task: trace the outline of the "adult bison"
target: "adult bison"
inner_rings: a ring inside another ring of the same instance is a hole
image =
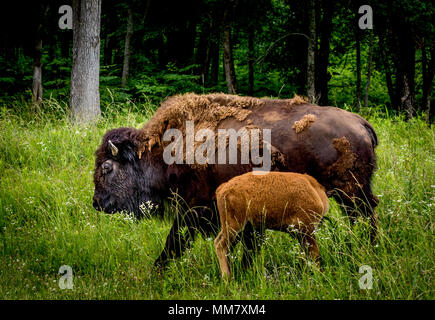
[[[374,210],[378,202],[371,190],[371,178],[376,166],[375,148],[377,144],[377,136],[372,126],[360,116],[335,107],[321,107],[308,103],[300,97],[285,100],[253,98],[222,94],[199,95],[186,94],[169,97],[142,129],[120,128],[109,131],[104,135],[102,143],[96,151],[96,164],[94,176],[95,189],[93,205],[96,209],[111,213],[125,210],[141,217],[140,204],[150,202],[158,206],[160,215],[163,210],[163,202],[175,191],[193,210],[177,213],[162,253],[155,264],[163,267],[170,258],[180,256],[198,231],[207,235],[217,232],[219,223],[214,204],[216,187],[234,177],[253,169],[253,164],[209,163],[203,164],[180,162],[169,164],[163,158],[165,149],[171,142],[163,138],[168,129],[178,129],[186,139],[186,123],[193,123],[197,130],[205,128],[216,132],[220,129],[271,129],[272,170],[306,173],[316,178],[341,205],[352,221],[360,214],[370,218],[373,238],[376,232],[377,218]],[[244,264],[250,263],[251,253],[257,248],[252,241],[253,227],[247,226],[241,238],[245,241]],[[237,148],[237,158],[241,160],[241,149]],[[186,160],[188,156],[186,149],[181,160]]]

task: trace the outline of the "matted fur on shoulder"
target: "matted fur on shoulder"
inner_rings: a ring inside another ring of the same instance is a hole
[[[188,93],[169,97],[163,102],[154,115],[142,129],[140,154],[147,149],[151,151],[155,147],[160,148],[164,148],[163,136],[167,129],[179,129],[185,138],[186,121],[193,121],[195,126],[195,131],[202,129],[209,129],[215,132],[220,122],[228,118],[232,117],[241,122],[245,120],[255,109],[264,105],[267,100],[253,97],[246,97],[221,93],[203,94]],[[306,104],[307,100],[301,96],[295,95],[294,98],[285,100],[290,105]],[[250,129],[248,125],[245,129]],[[197,144],[195,142],[195,150]]]
[[[258,98],[248,97],[218,93],[202,95],[191,93],[181,95],[177,95],[170,97],[163,102],[155,114],[143,128],[143,141],[146,147],[150,149],[156,144],[161,145],[164,132],[169,129],[175,128],[185,133],[185,127],[186,121],[193,121],[197,130],[206,128],[214,131],[222,120],[232,117],[242,122],[254,109],[263,105],[264,101]]]

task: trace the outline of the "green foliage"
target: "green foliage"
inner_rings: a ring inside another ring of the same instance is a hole
[[[167,67],[167,71],[160,71],[148,73],[144,73],[131,81],[132,88],[130,91],[134,97],[140,100],[145,99],[156,103],[159,102],[168,96],[180,93],[189,92],[204,92],[204,88],[198,84],[199,76],[188,73],[194,68],[198,66],[194,65],[190,65],[179,70],[174,64],[169,64]]]
[[[122,126],[139,127],[149,119],[157,106],[150,103],[136,104],[128,100],[121,104],[106,100],[104,116],[96,126],[78,126],[69,121],[67,104],[50,99],[45,101],[40,113],[34,114],[28,105],[16,100],[12,105],[0,107],[0,240],[0,299],[431,299],[435,298],[433,283],[435,268],[434,258],[435,154],[435,131],[419,118],[406,122],[395,116],[384,117],[378,110],[372,110],[369,119],[376,129],[380,141],[377,148],[378,166],[373,183],[373,190],[379,198],[380,234],[375,247],[369,243],[367,221],[361,218],[353,229],[332,200],[328,217],[317,232],[323,265],[323,272],[316,271],[301,251],[297,241],[282,233],[268,231],[265,244],[252,269],[243,271],[240,265],[241,247],[237,246],[230,258],[235,276],[234,281],[226,285],[220,278],[220,273],[212,239],[198,238],[182,258],[171,263],[166,273],[159,277],[152,271],[152,265],[162,249],[171,224],[171,220],[154,218],[137,221],[120,214],[109,215],[98,212],[92,208],[94,152],[106,130]],[[64,264],[72,266],[74,276],[74,290],[61,290],[58,286],[58,268]],[[358,289],[359,268],[363,264],[373,268],[373,289],[366,291]],[[107,88],[108,97],[118,95]],[[167,208],[169,217],[173,209]]]
[[[100,53],[101,57],[100,75],[102,110],[108,105],[122,104],[129,101],[138,105],[144,102],[158,103],[170,95],[187,92],[205,93],[215,91],[227,92],[222,63],[222,30],[224,13],[229,3],[213,0],[201,0],[185,3],[173,3],[157,2],[147,7],[148,1],[122,1],[106,0],[102,8]],[[239,0],[234,8],[234,20],[232,24],[232,43],[239,95],[248,95],[249,56],[254,58],[254,79],[253,96],[270,96],[284,98],[292,97],[295,93],[306,95],[307,27],[307,2],[299,0],[286,1],[272,0],[251,1]],[[367,104],[372,108],[387,106],[388,112],[397,113],[400,108],[394,100],[400,91],[397,79],[397,38],[389,38],[398,26],[391,26],[395,16],[414,34],[408,46],[415,46],[415,108],[419,113],[423,112],[423,47],[426,51],[428,62],[434,58],[431,53],[434,41],[433,4],[418,0],[404,2],[394,1],[389,4],[369,2],[376,14],[374,34],[372,74]],[[358,2],[353,1],[347,2],[337,1],[334,5],[328,64],[329,105],[356,108],[356,21]],[[68,103],[69,98],[72,56],[72,31],[58,29],[56,6],[50,6],[47,19],[42,25],[44,31],[42,57],[43,98]],[[5,37],[12,42],[0,52],[0,99],[8,105],[23,99],[27,104],[31,99],[34,31],[26,33],[24,39],[17,29],[16,36]],[[125,89],[121,87],[127,17],[127,10],[130,6],[134,17],[129,81]],[[361,95],[363,99],[368,67],[369,45],[369,30],[361,30]],[[321,41],[323,6],[326,2],[319,2],[317,19],[318,45]],[[33,30],[37,24],[35,12],[27,12],[30,19],[24,29]],[[391,73],[392,89],[389,96],[386,79],[387,70]],[[252,32],[254,41],[253,51],[248,47],[248,36]],[[42,6],[36,4],[29,9],[41,11]],[[213,51],[214,44],[219,51]]]
[[[368,103],[360,112],[375,126],[380,142],[377,148],[378,168],[373,181],[374,192],[379,197],[380,235],[375,246],[369,245],[367,220],[362,219],[352,228],[333,200],[328,215],[317,234],[324,267],[321,273],[315,270],[300,250],[296,241],[281,233],[268,231],[266,242],[252,269],[245,271],[240,266],[241,246],[237,247],[230,257],[235,276],[233,283],[225,284],[221,279],[212,239],[198,238],[182,258],[171,263],[163,278],[152,272],[152,264],[162,249],[171,224],[171,220],[153,218],[137,222],[121,214],[108,215],[97,212],[92,207],[94,152],[107,129],[124,126],[139,127],[150,118],[161,101],[170,95],[188,92],[227,92],[223,71],[221,42],[223,15],[228,3],[216,0],[201,0],[190,2],[155,2],[147,9],[147,1],[125,1],[105,0],[102,7],[101,37],[100,97],[102,117],[96,126],[81,126],[71,123],[69,116],[72,34],[69,30],[59,31],[57,24],[58,14],[56,5],[50,6],[43,28],[42,74],[43,100],[39,107],[31,106],[34,35],[42,6],[38,3],[18,9],[20,28],[8,26],[0,58],[0,299],[334,299],[435,299],[434,278],[435,135],[433,126],[428,127],[422,120],[423,48],[430,54],[434,41],[434,4],[422,0],[381,2],[373,3],[375,33],[372,71]],[[240,0],[234,11],[232,30],[233,51],[239,94],[248,94],[249,56],[254,58],[254,96],[290,97],[306,93],[307,25],[307,1],[266,0],[256,1]],[[355,1],[346,2],[338,1],[335,5],[328,63],[329,104],[352,111],[356,110],[356,82]],[[397,40],[388,37],[401,25],[412,31],[412,41],[407,44],[416,46],[415,87],[417,117],[407,122],[390,100],[386,79],[387,71],[391,72],[392,85],[397,87]],[[133,8],[134,18],[129,83],[121,88],[121,78],[128,5]],[[369,46],[369,30],[361,32],[361,98],[367,81]],[[374,289],[367,291],[358,289],[358,267],[369,264],[374,270]],[[74,290],[60,290],[57,283],[59,267],[65,264],[72,266],[74,274]],[[202,77],[207,42],[217,45],[218,51],[208,46],[207,74]],[[250,52],[247,39],[250,32],[254,34],[254,50]],[[166,216],[171,216],[175,209],[168,206]],[[401,23],[392,27],[394,16]]]

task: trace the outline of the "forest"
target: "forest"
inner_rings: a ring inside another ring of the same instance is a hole
[[[429,1],[384,1],[371,4],[359,1],[348,1],[194,0],[185,2],[175,1],[108,1],[102,1],[98,33],[99,41],[99,90],[102,112],[110,101],[115,103],[152,101],[156,103],[173,94],[187,92],[224,92],[255,96],[292,97],[295,93],[307,96],[320,105],[332,105],[357,111],[368,107],[392,114],[403,114],[407,119],[424,114],[428,123],[433,115],[430,108],[434,75],[434,4]],[[68,4],[61,1],[36,1],[23,8],[14,8],[20,15],[6,14],[3,20],[2,42],[0,76],[1,100],[32,99],[37,108],[45,98],[53,98],[60,102],[70,103],[70,88],[73,53],[73,30],[58,27],[66,18],[59,8]],[[358,8],[370,4],[372,28],[360,29],[359,22],[367,12]]]
[[[375,299],[434,299],[435,255],[434,237],[435,175],[434,85],[435,67],[435,5],[433,1],[417,0],[360,1],[356,0],[159,0],[41,0],[25,3],[16,1],[6,4],[0,16],[0,299]],[[379,233],[375,246],[369,241],[369,222],[362,217],[353,227],[332,198],[328,215],[317,232],[323,272],[316,271],[295,241],[278,232],[267,231],[265,243],[252,268],[245,271],[240,264],[241,245],[228,257],[235,276],[231,283],[222,282],[212,238],[198,237],[182,258],[172,261],[163,275],[156,275],[153,266],[171,226],[170,216],[179,209],[177,203],[168,209],[163,219],[154,218],[137,221],[127,214],[108,215],[95,210],[92,205],[95,152],[105,132],[118,127],[141,127],[153,116],[162,101],[171,96],[190,92],[201,94],[218,92],[262,98],[285,99],[299,95],[320,106],[333,106],[361,115],[373,125],[379,140],[376,150],[377,168],[372,181],[373,192],[378,197]],[[365,291],[358,283],[367,266],[373,271],[373,285]],[[71,286],[66,288],[61,278],[65,265],[72,270]]]

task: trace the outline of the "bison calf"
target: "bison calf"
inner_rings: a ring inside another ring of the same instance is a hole
[[[269,229],[284,231],[295,234],[304,248],[313,259],[318,263],[319,259],[319,254],[314,232],[329,207],[328,199],[325,192],[325,188],[310,175],[286,172],[273,172],[263,175],[256,175],[251,172],[236,177],[220,185],[216,191],[217,203],[222,228],[214,242],[222,276],[231,277],[227,256],[230,247],[236,243],[238,233],[242,230],[247,223],[251,223],[254,228]]]

